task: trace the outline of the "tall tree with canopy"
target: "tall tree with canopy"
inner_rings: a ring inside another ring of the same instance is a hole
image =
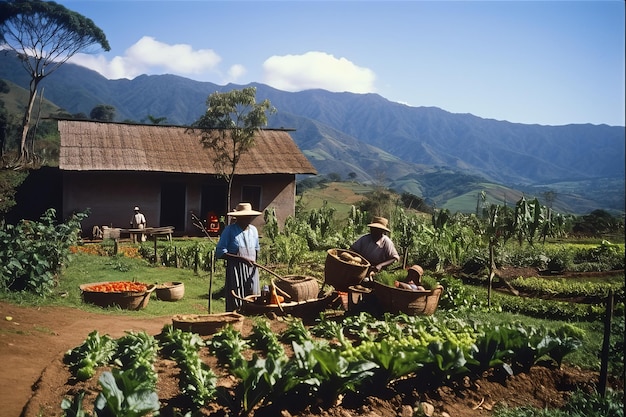
[[[206,102],[208,111],[192,124],[192,129],[201,130],[201,141],[205,147],[212,150],[215,154],[214,164],[217,171],[228,183],[227,202],[227,207],[231,209],[231,194],[232,184],[236,169],[242,155],[249,151],[254,145],[254,138],[256,134],[262,127],[267,125],[268,115],[277,111],[267,99],[259,103],[256,102],[256,87],[248,87],[241,90],[232,90],[228,92],[217,92],[210,94]]]
[[[107,52],[111,49],[103,31],[95,25],[93,21],[54,2],[47,2],[39,0],[13,0],[0,3],[0,49],[14,51],[20,59],[23,67],[30,75],[29,98],[23,119],[20,146],[20,159],[24,161],[29,159],[26,143],[33,107],[40,82],[52,73],[78,52],[89,52],[89,47],[98,44]]]

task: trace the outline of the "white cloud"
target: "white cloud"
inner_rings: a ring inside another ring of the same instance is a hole
[[[241,77],[247,73],[246,69],[243,65],[239,64],[234,64],[236,65],[232,65],[228,71],[228,78],[227,82],[235,82]]]
[[[327,53],[314,51],[299,55],[272,56],[263,63],[264,75],[264,83],[284,91],[297,91],[318,88],[334,92],[342,92],[365,93],[374,92],[375,73],[371,69],[359,67],[345,58],[337,58]]]
[[[116,56],[109,63],[103,55],[93,56],[95,55],[77,54],[71,59],[73,63],[87,67],[100,73],[108,79],[116,79],[125,78],[132,79],[141,74],[157,74],[168,73],[191,77],[200,75],[211,71],[215,71],[221,60],[220,56],[211,49],[203,49],[194,51],[190,45],[184,44],[169,45],[158,41],[152,37],[144,36],[136,43],[126,50],[124,56]]]

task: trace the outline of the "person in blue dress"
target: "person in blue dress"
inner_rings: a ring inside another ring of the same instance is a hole
[[[233,292],[239,297],[243,297],[260,293],[259,282],[259,274],[256,262],[260,248],[258,230],[251,223],[254,218],[263,213],[253,210],[250,203],[239,203],[234,211],[226,214],[235,218],[234,222],[225,227],[221,235],[216,248],[216,258],[226,260],[226,279],[225,284],[226,312],[234,311],[240,307],[242,303],[241,299],[233,296]]]

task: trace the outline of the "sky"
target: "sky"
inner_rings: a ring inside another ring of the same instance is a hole
[[[132,78],[142,74],[172,74],[220,85],[262,83],[284,91],[292,92],[318,88],[334,92],[375,93],[389,100],[415,107],[437,107],[453,113],[470,113],[479,117],[527,124],[558,125],[587,123],[625,126],[625,2],[620,0],[568,1],[445,1],[324,1],[108,0],[56,0],[67,8],[89,18],[104,31],[111,48],[109,52],[95,48],[88,54],[79,54],[70,61],[97,71],[109,79]]]

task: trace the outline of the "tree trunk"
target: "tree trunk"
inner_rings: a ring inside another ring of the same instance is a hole
[[[31,80],[30,87],[28,104],[22,123],[22,133],[20,145],[20,158],[23,162],[28,160],[28,149],[26,145],[26,141],[29,131],[29,125],[36,95],[37,89],[40,79],[41,78],[35,77]]]
[[[489,266],[488,289],[488,308],[492,307],[491,306],[491,298],[492,284],[496,269],[495,264],[495,256],[494,243],[490,238],[489,245]]]

